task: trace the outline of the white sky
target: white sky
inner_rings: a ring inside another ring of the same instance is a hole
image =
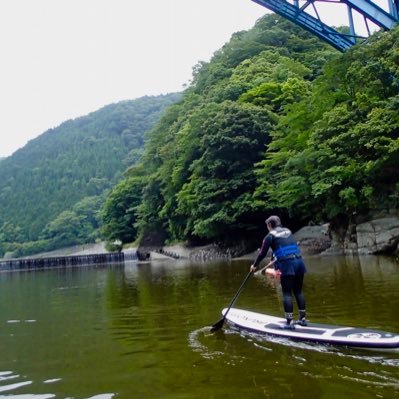
[[[0,0],[0,157],[10,155],[29,140],[69,119],[84,115],[105,105],[123,100],[183,90],[183,85],[188,83],[192,76],[192,68],[199,60],[208,61],[214,52],[230,39],[231,33],[252,27],[257,19],[269,11],[249,0],[72,0]]]
[[[250,0],[35,0],[0,0],[0,157],[9,155],[48,129],[57,126],[65,120],[85,115],[105,105],[123,100],[178,91],[191,80],[193,66],[199,61],[209,61],[213,53],[229,40],[232,33],[252,27],[257,19],[270,11]]]

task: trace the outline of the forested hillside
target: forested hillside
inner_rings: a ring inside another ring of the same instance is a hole
[[[49,130],[0,163],[0,234],[1,252],[19,249],[19,254],[37,249],[46,249],[50,246],[69,245],[92,240],[97,233],[100,220],[98,213],[106,190],[112,187],[122,176],[124,170],[135,163],[140,157],[145,139],[144,133],[151,129],[159,119],[165,107],[175,102],[180,98],[179,93],[154,97],[145,97],[130,101],[125,101],[107,106],[86,116],[65,122],[58,127]],[[24,249],[17,243],[24,243]]]
[[[268,15],[261,19],[250,32],[237,32],[224,47],[215,53],[211,61],[195,66],[192,85],[184,92],[183,101],[171,107],[150,134],[141,163],[130,169],[125,178],[110,192],[104,207],[104,232],[109,241],[119,239],[125,242],[162,230],[169,241],[184,240],[232,243],[241,239],[259,238],[265,216],[272,212],[279,212],[291,227],[310,221],[344,223],[356,215],[366,214],[374,209],[397,209],[399,205],[399,176],[396,171],[399,159],[399,67],[398,28],[390,32],[376,33],[367,44],[356,46],[344,54],[339,53],[308,33],[275,15]]]

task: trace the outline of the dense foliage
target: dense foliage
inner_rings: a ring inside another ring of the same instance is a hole
[[[399,69],[398,28],[390,32],[376,34],[368,42],[341,54],[325,45],[305,31],[272,14],[259,20],[251,31],[236,33],[226,45],[216,53],[209,63],[200,63],[194,69],[193,83],[185,92],[181,102],[171,107],[150,134],[142,160],[142,167],[129,172],[129,176],[113,189],[104,214],[108,237],[124,242],[153,231],[164,230],[170,240],[195,240],[228,241],[249,237],[263,227],[264,216],[270,212],[279,212],[290,225],[310,221],[326,221],[366,213],[377,208],[399,208],[399,180],[396,170],[399,159]]]
[[[194,67],[193,80],[177,103],[175,96],[158,99],[150,107],[151,99],[137,111],[126,102],[66,124],[42,136],[0,164],[0,241],[13,241],[8,248],[18,252],[33,245],[28,240],[34,239],[36,247],[44,248],[50,244],[66,245],[72,241],[93,239],[99,228],[109,244],[127,243],[157,234],[171,241],[222,242],[229,245],[242,239],[249,240],[264,231],[264,216],[277,211],[289,226],[294,227],[309,221],[347,223],[352,218],[377,210],[397,210],[399,206],[399,178],[396,170],[399,163],[399,27],[389,32],[378,32],[369,40],[341,54],[302,29],[274,15],[266,15],[249,32],[238,32],[206,63],[202,62]],[[173,102],[148,134],[143,150],[143,133],[159,117],[161,108]],[[103,194],[110,189],[105,200]]]
[[[311,91],[308,96],[290,108],[273,134],[273,143],[267,151],[265,160],[257,167],[260,184],[257,194],[268,199],[269,203],[287,208],[293,214],[303,218],[331,220],[343,217],[347,219],[356,214],[366,214],[371,210],[397,209],[399,205],[399,180],[396,170],[399,159],[399,29],[390,32],[377,34],[365,45],[355,47],[337,59],[327,64],[323,74],[313,82]]]
[[[299,100],[310,91],[309,84],[320,72],[325,61],[337,54],[314,37],[291,24],[274,16],[270,16],[260,20],[252,30],[234,34],[230,42],[217,52],[209,63],[201,63],[194,68],[193,82],[185,92],[181,102],[170,107],[164,116],[150,134],[142,160],[146,175],[138,177],[143,185],[140,202],[124,202],[125,213],[135,217],[124,225],[119,213],[111,207],[105,209],[104,226],[107,239],[126,241],[121,234],[116,238],[115,233],[129,227],[132,234],[144,235],[149,232],[165,230],[170,240],[190,239],[197,240],[233,240],[257,230],[264,215],[264,204],[254,196],[258,184],[255,165],[261,162],[280,118],[287,106]],[[112,204],[112,198],[121,197],[131,184],[131,191],[137,193],[136,171],[132,170],[126,180],[113,189],[108,203]]]
[[[97,237],[101,221],[99,211],[104,200],[105,192],[118,182],[127,166],[133,165],[140,158],[145,139],[145,132],[151,129],[158,120],[165,108],[180,99],[179,93],[154,97],[145,97],[130,101],[125,101],[107,106],[84,117],[68,121],[46,132],[0,163],[0,255],[7,251],[14,251],[14,255],[22,255],[36,250],[46,250],[68,245],[93,241]]]

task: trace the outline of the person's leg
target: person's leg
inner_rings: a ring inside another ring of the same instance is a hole
[[[283,296],[283,303],[285,315],[286,320],[288,325],[292,323],[293,317],[293,308],[292,293],[294,284],[294,280],[295,276],[293,275],[281,275],[280,280]]]
[[[293,292],[298,306],[299,314],[299,324],[306,325],[306,302],[302,291],[304,276],[303,272],[295,275],[293,283]]]

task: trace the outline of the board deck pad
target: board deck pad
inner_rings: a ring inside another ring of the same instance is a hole
[[[282,329],[287,320],[282,318],[239,309],[231,308],[226,316],[226,320],[232,325],[236,327],[261,334],[265,334],[283,337],[291,339],[306,341],[310,341],[329,344],[363,348],[388,349],[394,349],[399,348],[399,335],[394,333],[374,329],[340,326],[310,322],[307,326],[295,325],[295,329]],[[224,315],[228,309],[224,309],[222,313]]]

